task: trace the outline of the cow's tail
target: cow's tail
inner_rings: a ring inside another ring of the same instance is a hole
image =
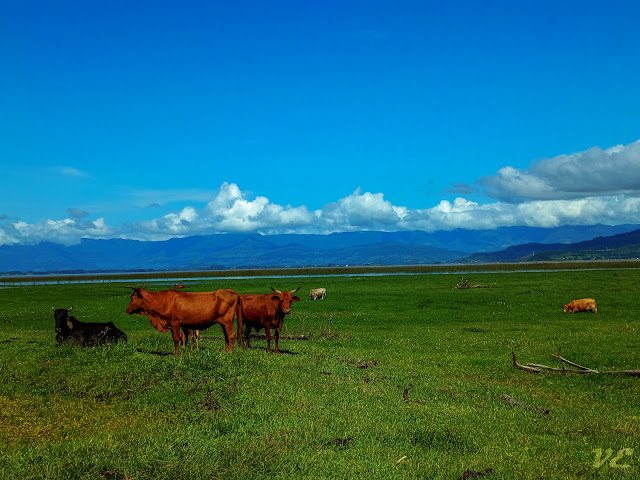
[[[237,334],[236,332],[237,340],[241,343],[241,347],[244,349],[246,348],[243,336],[243,315],[241,295],[237,295],[236,311],[237,327]]]

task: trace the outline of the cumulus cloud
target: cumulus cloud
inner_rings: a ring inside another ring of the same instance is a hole
[[[478,183],[483,187],[488,195],[501,201],[512,202],[526,201],[574,199],[599,196],[626,195],[640,195],[640,140],[625,146],[620,145],[604,150],[594,147],[582,152],[542,160],[534,164],[526,171],[507,166],[499,170],[494,176],[484,177]]]
[[[70,219],[56,220],[46,220],[32,224],[22,221],[6,224],[0,224],[0,245],[7,244],[35,244],[46,241],[68,245],[78,244],[84,238],[105,239],[114,237],[116,229],[107,225],[102,217],[94,221],[81,221]]]
[[[358,188],[353,193],[312,212],[303,205],[296,206],[275,204],[266,197],[243,192],[237,184],[225,182],[198,207],[190,206],[148,221],[127,223],[120,226],[109,226],[103,218],[88,221],[89,213],[75,208],[69,208],[69,218],[61,220],[48,220],[30,224],[5,215],[0,217],[0,244],[32,244],[47,240],[71,246],[82,238],[125,238],[143,240],[164,240],[174,237],[232,232],[255,232],[265,234],[290,233],[326,233],[366,230],[390,231],[409,230],[433,231],[459,229],[492,229],[503,226],[557,227],[561,225],[624,224],[640,224],[640,141],[630,145],[615,147],[607,150],[591,149],[582,153],[557,157],[539,162],[526,171],[506,166],[494,176],[483,179],[483,185],[499,200],[492,203],[479,203],[460,196],[453,201],[443,200],[430,208],[416,209],[395,205],[381,193],[363,192]]]
[[[284,233],[297,231],[313,224],[314,216],[304,206],[296,207],[278,205],[271,202],[265,197],[261,196],[251,199],[235,184],[225,182],[203,209],[198,210],[193,207],[186,207],[178,213],[170,213],[158,219],[127,225],[127,230],[121,235],[132,238],[160,240],[178,236],[199,235],[230,232]]]
[[[368,192],[361,194],[358,188],[353,194],[325,206],[317,217],[327,230],[339,229],[337,231],[368,229],[387,229],[391,226],[397,225],[407,214],[405,207],[394,207],[390,202],[385,200],[382,193],[373,194]]]

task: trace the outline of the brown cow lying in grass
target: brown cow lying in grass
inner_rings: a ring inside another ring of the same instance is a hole
[[[597,314],[597,307],[595,299],[591,298],[586,298],[584,299],[574,300],[569,303],[564,305],[564,313],[569,311],[572,313],[581,312],[585,312],[590,311]]]

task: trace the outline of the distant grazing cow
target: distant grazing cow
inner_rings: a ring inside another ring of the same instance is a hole
[[[179,289],[184,289],[185,287],[185,285],[183,284],[174,284],[174,288]]]
[[[161,332],[172,331],[172,336],[174,343],[174,355],[179,355],[179,344],[186,334],[180,334],[181,327],[187,334],[189,330],[203,330],[217,323],[221,324],[225,337],[225,351],[229,352],[233,351],[236,334],[233,328],[234,316],[237,316],[237,334],[241,339],[243,329],[242,312],[239,295],[235,291],[228,289],[223,289],[211,292],[185,292],[174,290],[168,290],[157,292],[151,292],[139,287],[127,287],[133,290],[126,314],[147,315],[154,328]]]
[[[574,300],[569,303],[564,305],[564,312],[570,311],[572,313],[581,312],[585,312],[590,311],[597,314],[597,307],[595,299],[591,298],[585,298],[587,299]]]
[[[301,288],[299,286],[296,290],[282,292],[271,287],[274,293],[270,294],[247,294],[241,295],[242,308],[245,328],[244,333],[245,346],[249,349],[249,340],[252,327],[258,332],[263,328],[265,329],[267,344],[267,352],[271,353],[271,328],[275,329],[275,353],[280,353],[279,348],[279,336],[283,323],[284,317],[291,312],[291,304],[300,300],[300,298],[292,295]]]
[[[73,343],[79,343],[84,346],[93,346],[108,343],[114,343],[120,340],[126,342],[127,338],[126,334],[114,326],[113,322],[103,323],[86,323],[78,321],[72,316],[68,314],[73,308],[65,309],[57,309],[52,306],[54,312],[57,347],[66,341]]]
[[[312,300],[320,299],[324,299],[326,295],[326,289],[324,288],[318,288],[314,289],[311,289],[309,294],[309,298]]]

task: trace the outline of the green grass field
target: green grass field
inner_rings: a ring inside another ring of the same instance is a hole
[[[186,280],[190,292],[232,287],[241,293],[268,293],[270,285],[282,290],[303,286],[281,335],[306,336],[307,340],[281,338],[281,355],[266,355],[266,340],[254,339],[250,350],[226,354],[219,325],[203,331],[199,350],[185,350],[175,358],[170,333],[157,333],[145,317],[125,315],[130,293],[121,283],[8,286],[1,289],[0,352],[0,478],[102,479],[458,479],[467,471],[488,473],[487,479],[532,479],[637,478],[640,474],[640,377],[607,375],[532,374],[512,368],[511,351],[516,352],[519,361],[561,366],[552,356],[560,347],[565,358],[600,371],[640,369],[640,322],[636,305],[640,290],[640,269],[611,269],[526,273],[472,273],[470,283],[489,287],[456,291],[461,274],[252,279]],[[67,345],[56,349],[52,307],[73,308],[78,321],[112,321],[129,336],[129,343],[85,349]],[[598,299],[598,314],[564,314],[562,304],[584,296]],[[500,401],[504,393],[526,404],[550,410],[548,415]],[[309,288],[326,287],[326,300],[308,301]],[[148,290],[170,288],[165,280],[148,281]]]

